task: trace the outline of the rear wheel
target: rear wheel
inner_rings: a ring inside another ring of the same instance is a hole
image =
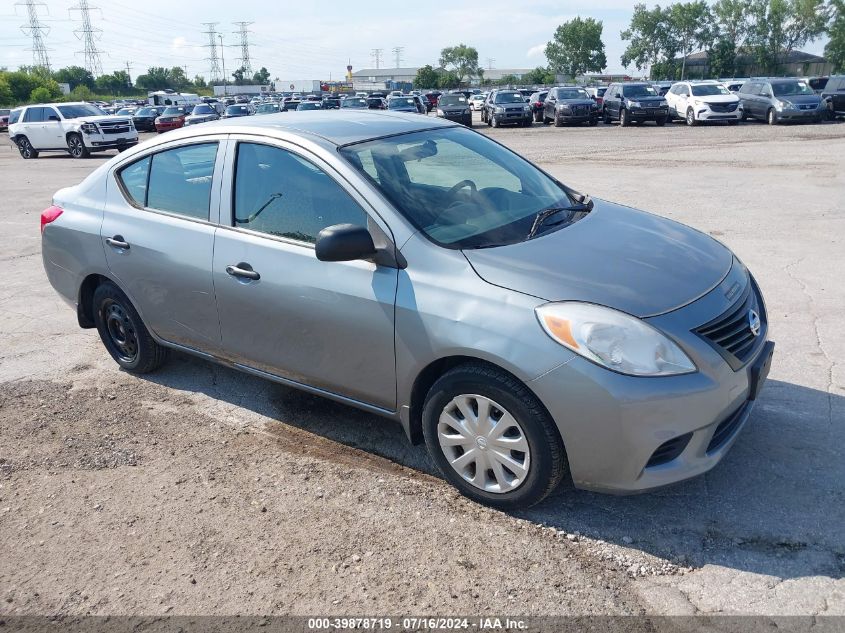
[[[444,477],[466,496],[476,501],[506,510],[528,507],[542,500],[558,485],[568,469],[563,444],[554,423],[535,395],[513,376],[492,366],[481,364],[468,364],[453,368],[436,381],[427,395],[423,411],[423,429],[427,448]]]
[[[38,158],[39,154],[33,147],[27,137],[19,137],[16,141],[21,157],[26,160]]]
[[[122,368],[133,373],[142,374],[151,372],[160,367],[166,360],[168,350],[157,343],[151,336],[134,307],[123,292],[111,282],[105,282],[96,288],[93,295],[93,310],[95,323],[103,343],[109,353]]]
[[[620,127],[628,127],[631,123],[629,114],[626,108],[622,108],[619,115]]]
[[[75,133],[71,133],[67,139],[68,151],[71,156],[76,159],[86,158],[90,155],[90,151],[85,146],[81,136]]]

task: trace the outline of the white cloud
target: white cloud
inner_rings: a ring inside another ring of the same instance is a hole
[[[542,57],[545,52],[546,43],[542,43],[529,48],[526,53],[526,57],[529,58]]]

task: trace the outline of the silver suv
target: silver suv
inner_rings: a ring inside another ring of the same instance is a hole
[[[30,105],[14,111],[14,122],[10,119],[9,138],[18,148],[23,159],[36,159],[40,152],[51,151],[67,152],[75,158],[86,158],[92,153],[115,149],[121,152],[138,143],[138,135],[131,116],[118,116],[108,115],[92,104],[82,102]]]
[[[752,276],[725,246],[704,234],[669,220],[579,194],[505,147],[459,124],[415,115],[342,110],[335,115],[309,111],[286,117],[245,117],[177,130],[113,159],[76,186],[60,190],[41,218],[43,263],[51,284],[75,310],[80,327],[97,328],[106,348],[121,367],[136,374],[154,371],[172,348],[397,420],[413,443],[424,442],[444,476],[470,498],[502,508],[518,508],[542,500],[565,476],[582,488],[617,493],[643,491],[701,474],[717,464],[735,441],[766,378],[773,353],[762,296]]]

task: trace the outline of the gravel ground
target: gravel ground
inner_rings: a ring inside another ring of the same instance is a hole
[[[724,240],[756,274],[768,302],[778,353],[768,386],[735,448],[712,474],[645,496],[618,498],[578,492],[565,485],[541,506],[514,516],[467,502],[436,476],[421,447],[408,447],[398,424],[179,354],[161,372],[143,379],[118,371],[93,332],[77,329],[74,316],[49,287],[41,267],[38,216],[56,189],[77,182],[105,159],[77,161],[58,155],[27,162],[0,145],[5,204],[0,205],[0,257],[5,270],[0,293],[0,614],[397,614],[505,613],[526,615],[670,613],[845,614],[845,376],[836,360],[845,354],[841,312],[845,290],[838,273],[845,264],[845,124],[776,127],[752,124],[735,127],[546,128],[481,130],[522,153],[581,191],[679,219]]]

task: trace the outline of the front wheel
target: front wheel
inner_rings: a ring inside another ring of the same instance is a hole
[[[631,123],[628,111],[624,108],[620,110],[619,119],[620,123],[620,127],[628,127]]]
[[[657,126],[662,127],[666,125],[667,119],[664,117],[658,117],[655,121]]]
[[[769,108],[767,115],[767,123],[773,126],[778,124],[778,117],[776,112],[773,108]]]
[[[444,477],[466,496],[476,501],[505,510],[524,508],[538,503],[557,487],[568,470],[563,443],[551,418],[535,395],[513,376],[493,366],[472,363],[453,368],[436,381],[427,395],[423,411],[423,430],[428,450]]]
[[[21,157],[26,160],[38,158],[39,154],[37,150],[36,151],[27,137],[21,137],[16,141]]]
[[[696,120],[694,112],[692,108],[688,108],[686,115],[686,124],[691,127],[697,125],[698,121]]]
[[[589,122],[589,126],[592,127],[593,127],[597,126],[598,122],[598,118],[596,117],[592,117]]]
[[[105,282],[97,287],[94,292],[92,302],[95,323],[104,346],[120,367],[132,373],[141,374],[149,373],[160,367],[166,360],[168,350],[157,343],[152,337],[132,304],[123,292],[111,282]]]
[[[602,116],[604,124],[609,125],[611,122],[611,118],[606,108],[603,108]]]
[[[90,156],[90,151],[85,146],[81,136],[75,133],[71,133],[67,138],[68,150],[69,154],[76,159],[86,158]]]
[[[499,121],[496,115],[492,115],[490,125],[494,128],[498,128],[499,126]]]

